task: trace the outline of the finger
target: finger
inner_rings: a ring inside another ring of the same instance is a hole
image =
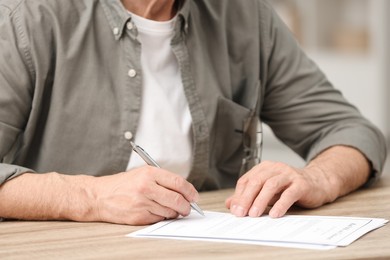
[[[281,195],[282,194],[278,194],[276,195],[272,198],[268,204],[268,206],[271,206],[275,204],[275,202],[279,200]],[[229,197],[225,200],[225,205],[227,209],[230,209],[231,207],[231,202],[233,198],[233,196]],[[267,208],[266,208],[263,213],[266,213],[267,212]]]
[[[158,212],[152,208],[156,208],[157,203],[154,202],[145,198],[138,198],[137,201],[136,206],[132,206],[127,200],[124,206],[123,204],[119,205],[109,206],[109,210],[104,214],[100,215],[102,221],[121,224],[136,225],[145,225],[155,223],[164,219],[165,219],[164,214],[154,214],[151,212]]]
[[[257,217],[263,214],[268,205],[270,205],[273,199],[284,189],[291,184],[291,180],[287,175],[283,174],[284,175],[278,175],[271,178],[266,181],[258,195],[255,199],[249,211],[249,216],[253,217]]]
[[[272,206],[280,199],[281,195],[281,193],[276,194],[273,198],[272,198],[268,204],[268,206]]]
[[[164,219],[170,219],[177,218],[179,215],[179,213],[175,211],[168,207],[162,206],[162,205],[158,203],[153,201],[151,207],[149,208],[149,212],[153,215],[161,217]]]
[[[183,196],[183,195],[175,191],[166,188],[157,184],[151,189],[150,188],[150,193],[145,195],[148,199],[152,200],[158,204],[176,212],[183,216],[185,216],[189,215],[191,210],[190,203]]]
[[[258,216],[255,216],[258,214],[255,214],[251,213],[251,209],[249,210],[248,215],[252,217],[256,217],[261,216],[263,214],[268,214],[269,212],[269,207],[274,205],[280,198],[281,194],[280,193],[276,195],[270,200],[270,201],[263,211],[261,215],[259,212]],[[255,203],[255,202],[251,205],[253,206]]]
[[[261,215],[266,214],[268,215],[270,210],[270,207],[274,205],[276,202],[277,201],[280,199],[281,194],[278,194],[276,195],[272,198],[268,204],[268,206],[266,207]]]
[[[260,165],[254,167],[242,176],[241,176],[237,182],[234,193],[231,197],[233,198],[242,196],[244,194],[248,184],[261,172],[261,169]]]
[[[241,195],[237,196],[234,196],[231,201],[231,213],[237,216],[240,217],[246,216],[253,202],[259,193],[262,187],[262,183],[257,180],[253,180],[251,181],[246,183],[245,189],[242,190]]]
[[[302,194],[302,192],[299,186],[300,185],[293,185],[288,188],[281,194],[280,198],[274,205],[271,209],[269,213],[270,217],[276,218],[284,216],[290,207],[297,201],[301,198]]]
[[[126,222],[122,224],[135,225],[147,225],[156,223],[165,219],[165,217],[151,213],[150,211],[145,211],[145,212],[137,214],[133,214],[132,217]],[[119,222],[117,223],[122,223],[120,222]]]
[[[225,201],[225,204],[226,208],[230,209],[231,205],[231,203],[233,196],[228,197]]]
[[[268,179],[275,175],[276,173],[274,168],[270,162],[264,162],[254,167],[238,180],[236,187],[235,193],[230,201],[230,209],[232,213],[237,216],[243,216],[247,215],[250,208],[251,208],[252,204],[262,189],[263,185],[266,181]]]
[[[132,213],[127,216],[127,220],[130,215],[130,222],[126,224],[139,225],[145,225],[155,223],[161,221],[165,219],[170,219],[178,217],[178,213],[173,210],[163,206],[147,198],[145,198],[142,203],[137,203],[144,206],[137,208],[139,209]],[[124,220],[126,218],[123,216]]]
[[[155,175],[156,181],[158,184],[166,188],[176,192],[182,195],[187,201],[192,202],[197,202],[199,199],[199,195],[197,191],[191,183],[190,183],[182,177],[178,175],[162,169],[156,168],[159,172]]]

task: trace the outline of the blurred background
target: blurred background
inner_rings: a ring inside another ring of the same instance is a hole
[[[390,97],[390,41],[390,19],[388,15],[390,8],[390,1],[384,0],[270,0],[276,11],[281,17],[294,34],[304,50],[320,67],[335,86],[340,89],[345,97],[360,110],[363,115],[380,128],[387,140],[388,148],[390,140],[390,105],[388,101]],[[275,160],[285,162],[298,167],[305,165],[304,161],[276,139],[269,128],[264,126],[264,139],[263,160]],[[383,174],[390,175],[389,155]]]

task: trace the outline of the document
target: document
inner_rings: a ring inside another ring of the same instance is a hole
[[[245,217],[236,217],[229,213],[225,213],[206,211],[204,217],[195,212],[191,212],[189,216],[172,220],[163,221],[127,235],[131,237],[156,238],[191,240],[252,244],[300,248],[317,249],[329,249],[341,246],[347,246],[365,234],[386,224],[389,220],[377,218],[320,216],[287,215],[281,218],[274,219],[267,216],[262,216],[257,218]]]

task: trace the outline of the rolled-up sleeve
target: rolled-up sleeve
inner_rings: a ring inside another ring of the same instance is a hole
[[[262,37],[264,37],[267,69],[264,74],[266,86],[262,116],[264,121],[271,127],[278,138],[307,160],[311,160],[322,151],[332,146],[341,145],[353,147],[362,152],[371,163],[373,168],[372,180],[379,176],[382,170],[386,156],[385,140],[381,132],[374,125],[361,115],[357,108],[346,101],[341,92],[335,89],[318,67],[304,53],[292,35],[270,6],[266,5],[261,11],[263,19],[263,30]]]
[[[0,176],[0,184],[12,177],[14,177],[31,170],[20,166],[8,164],[17,153],[16,147],[23,142],[21,135],[31,109],[32,83],[33,70],[27,42],[25,40],[25,36],[20,23],[21,20],[17,13],[0,4],[0,96]]]

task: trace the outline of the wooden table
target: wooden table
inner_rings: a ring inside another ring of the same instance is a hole
[[[164,240],[124,237],[129,233],[141,228],[137,227],[102,223],[46,222],[7,221],[0,223],[0,259],[250,259],[254,258],[269,259],[364,259],[390,259],[390,224],[387,225],[364,236],[347,247],[323,251],[262,246],[208,242],[192,241]],[[390,218],[390,177],[386,176],[370,189],[361,190],[340,199],[333,203],[314,210],[293,209],[290,214],[350,216]],[[233,190],[223,190],[221,191],[202,193],[199,204],[204,210],[225,211],[224,200]]]

